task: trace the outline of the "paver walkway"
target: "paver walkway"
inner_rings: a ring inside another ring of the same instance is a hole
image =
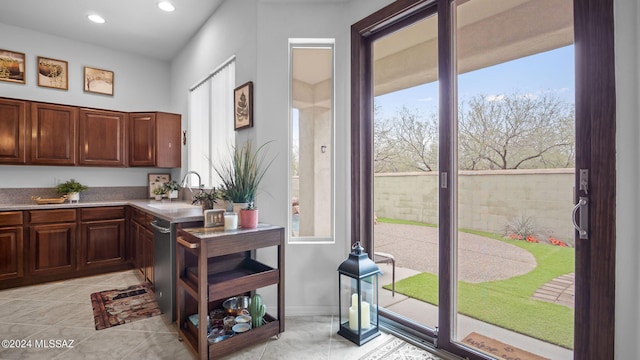
[[[570,274],[565,274],[558,277],[545,284],[536,291],[532,297],[533,299],[550,302],[566,306],[574,309],[575,287],[575,273],[568,273]]]

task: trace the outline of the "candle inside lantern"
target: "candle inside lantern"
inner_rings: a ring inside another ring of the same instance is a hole
[[[355,292],[352,296],[352,303],[349,309],[349,327],[351,330],[358,331],[358,316],[357,312],[358,306],[358,296]],[[370,326],[370,304],[365,301],[360,302],[361,319],[362,323],[361,328],[364,329],[368,329]]]

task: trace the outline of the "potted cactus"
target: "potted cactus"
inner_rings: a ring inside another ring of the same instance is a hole
[[[266,312],[266,308],[264,304],[260,295],[258,294],[254,294],[251,299],[248,310],[251,316],[252,328],[256,328],[262,326],[264,322],[263,318]]]

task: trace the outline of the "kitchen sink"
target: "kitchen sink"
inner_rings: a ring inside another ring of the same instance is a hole
[[[192,209],[201,208],[201,205],[193,205],[189,203],[181,202],[172,202],[170,203],[156,203],[148,204],[149,207],[162,210],[187,209]]]

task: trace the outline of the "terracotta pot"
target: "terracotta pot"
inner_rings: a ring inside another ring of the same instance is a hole
[[[256,228],[258,224],[258,210],[252,209],[254,210],[252,210],[242,209],[239,214],[240,226],[243,228],[250,228],[248,229]]]

